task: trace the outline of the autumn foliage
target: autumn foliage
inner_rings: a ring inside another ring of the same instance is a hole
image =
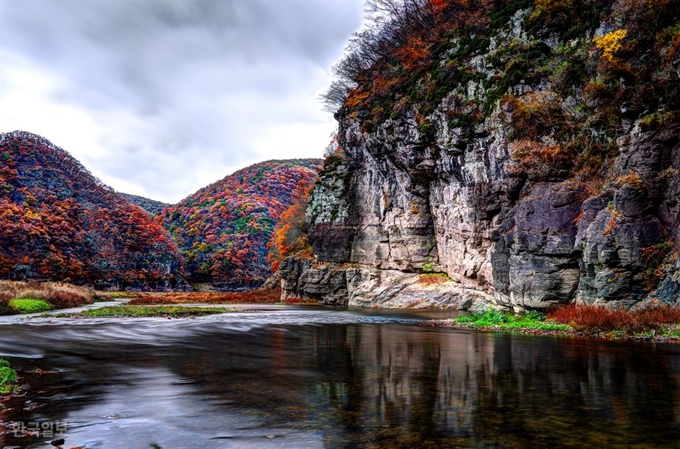
[[[520,151],[515,156],[518,166],[535,180],[557,180],[596,174],[617,154],[616,141],[631,123],[666,126],[675,121],[680,107],[680,83],[678,79],[680,40],[680,0],[367,0],[367,24],[349,40],[344,58],[334,66],[335,79],[323,99],[326,106],[341,118],[355,120],[364,132],[371,132],[387,120],[423,116],[417,123],[423,139],[431,139],[429,115],[443,104],[449,129],[457,129],[457,138],[463,145],[495,111],[512,122],[508,137]]]
[[[172,288],[181,284],[179,253],[164,229],[152,221],[146,212],[130,203],[94,177],[66,152],[40,137],[26,132],[0,133],[0,278],[27,279],[37,278],[93,285],[101,288],[132,289]]]
[[[122,193],[120,195],[126,199],[133,204],[142,208],[152,216],[156,216],[160,214],[163,210],[171,205],[166,203],[135,195]]]
[[[202,189],[175,205],[168,207],[156,218],[156,222],[168,229],[181,251],[184,258],[186,272],[192,282],[203,283],[224,284],[225,288],[235,288],[259,285],[273,273],[267,261],[268,245],[274,226],[296,198],[295,193],[309,185],[316,176],[317,168],[321,161],[314,159],[300,159],[296,160],[263,162],[243,169]]]
[[[280,264],[285,258],[294,255],[304,258],[310,258],[312,255],[312,250],[307,238],[306,213],[307,205],[307,201],[314,185],[311,179],[303,183],[300,183],[292,195],[293,203],[281,216],[281,218],[274,228],[269,246],[269,251],[268,260],[271,265],[273,271],[277,271]]]
[[[577,305],[573,304],[558,308],[548,314],[548,318],[560,323],[569,325],[578,331],[591,332],[606,332],[620,330],[631,333],[647,332],[658,329],[664,325],[677,325],[680,321],[680,308],[660,305],[642,310],[631,310],[619,308],[610,308],[594,305]]]

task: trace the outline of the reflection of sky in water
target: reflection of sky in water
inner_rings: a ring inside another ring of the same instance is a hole
[[[136,448],[148,448],[152,442],[163,448],[233,447],[246,448],[268,448],[291,447],[323,448],[323,442],[320,433],[268,426],[257,415],[228,410],[200,395],[199,391],[180,377],[162,370],[131,369],[125,372],[126,386],[108,386],[98,402],[69,414],[69,441],[85,444],[90,449],[115,447]]]
[[[439,312],[383,311],[337,311],[312,308],[271,308],[255,313],[243,313],[188,320],[90,320],[58,321],[0,326],[0,353],[14,355],[11,362],[22,370],[45,406],[33,412],[18,412],[14,419],[68,420],[67,445],[87,444],[88,448],[148,448],[151,442],[167,448],[334,447],[535,447],[677,447],[680,440],[680,348],[670,345],[485,333],[407,325],[422,319],[435,318]],[[60,369],[58,374],[39,376],[25,373],[35,367]],[[30,447],[44,447],[44,441]]]

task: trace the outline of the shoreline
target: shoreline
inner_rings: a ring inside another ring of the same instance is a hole
[[[576,337],[596,340],[613,341],[642,341],[658,343],[663,343],[680,344],[680,336],[664,335],[656,335],[656,332],[644,334],[637,334],[621,332],[593,332],[579,331],[574,329],[566,330],[546,330],[534,328],[516,328],[512,329],[499,326],[481,326],[470,323],[460,323],[452,319],[444,320],[429,320],[421,322],[420,325],[435,327],[449,328],[463,330],[474,330],[483,332],[506,333],[518,333],[528,335],[543,336],[566,337]]]

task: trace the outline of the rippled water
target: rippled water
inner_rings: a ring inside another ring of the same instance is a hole
[[[0,413],[3,421],[66,423],[66,448],[84,444],[89,448],[310,448],[417,448],[426,447],[525,448],[599,447],[646,448],[680,447],[680,346],[637,342],[616,342],[475,332],[414,325],[424,317],[445,317],[446,312],[343,311],[303,307],[271,307],[251,313],[239,313],[187,320],[54,320],[0,325],[0,355],[10,360],[31,387],[26,398],[12,400],[11,409]],[[0,445],[45,448],[48,438],[18,438],[12,433],[0,438]],[[57,371],[40,373],[37,369]]]

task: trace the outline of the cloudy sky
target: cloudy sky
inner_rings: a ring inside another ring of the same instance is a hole
[[[252,163],[270,159],[320,157],[336,125],[330,113],[323,112],[317,96],[331,83],[330,67],[339,58],[350,34],[361,26],[363,0],[0,0],[0,133],[17,129],[40,134],[78,158],[92,173],[117,190],[174,203],[206,185]]]

